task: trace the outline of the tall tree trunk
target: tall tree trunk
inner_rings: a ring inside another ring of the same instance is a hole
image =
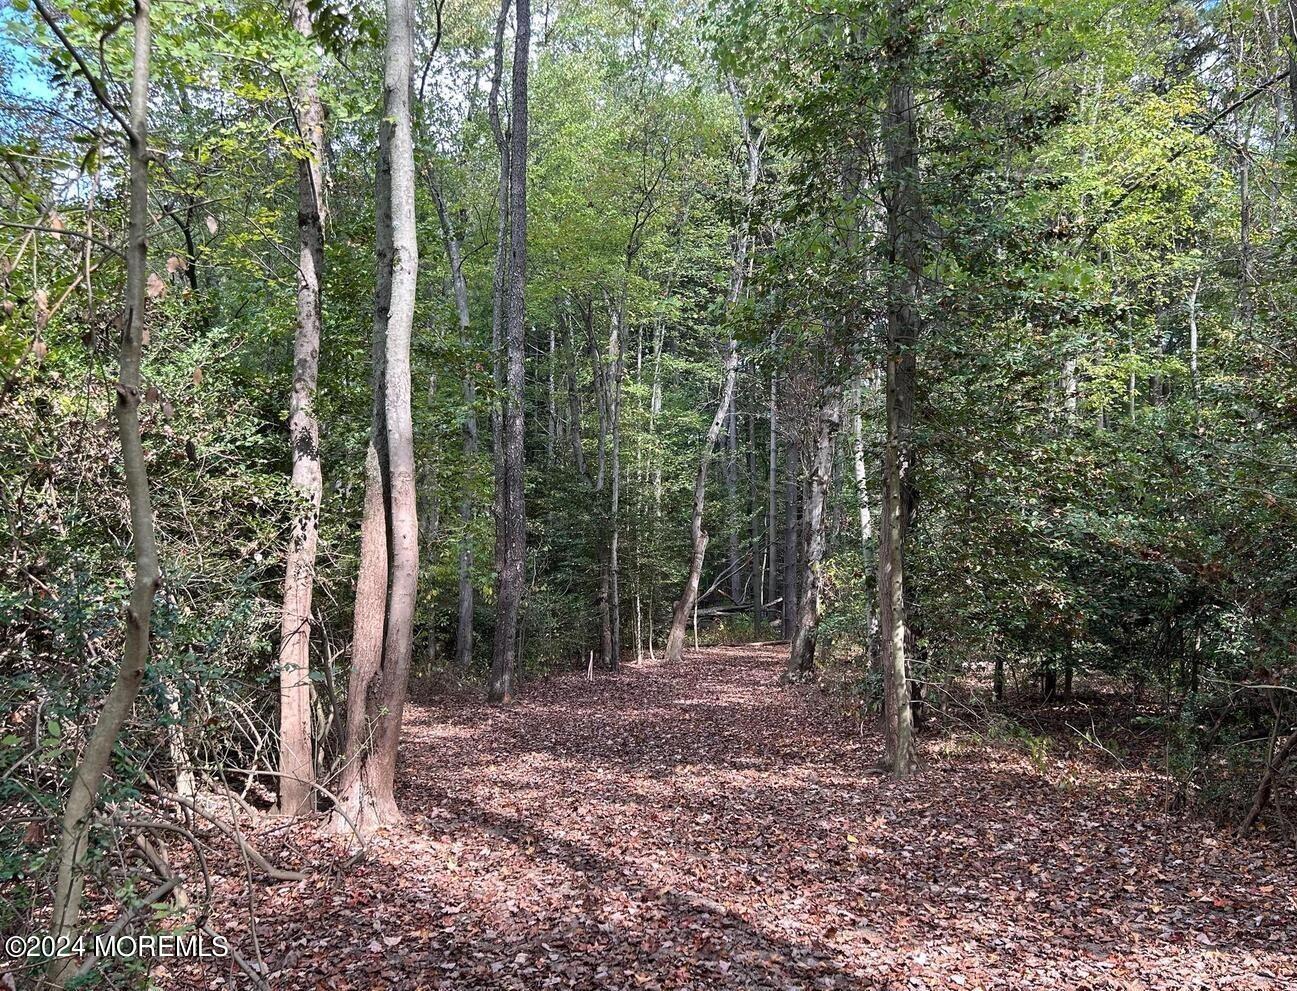
[[[799,539],[800,532],[799,515],[800,471],[801,449],[799,438],[794,434],[785,457],[783,550],[782,637],[792,643],[797,623]]]
[[[467,484],[460,500],[459,512],[462,531],[457,566],[457,622],[453,664],[458,671],[466,671],[471,664],[473,647],[475,591],[472,580],[472,544],[470,531],[474,504]],[[453,292],[459,326],[460,343],[466,350],[471,344],[471,319],[460,239],[452,224],[447,207],[439,189],[434,184],[433,193],[451,272]],[[463,452],[470,469],[478,455],[478,427],[476,409],[476,388],[471,371],[465,371],[462,384],[463,396],[466,409],[463,427]]]
[[[503,562],[497,580],[497,612],[489,690],[490,701],[505,702],[513,697],[526,548],[526,526],[524,480],[524,432],[526,240],[526,185],[528,146],[528,100],[527,85],[530,39],[530,0],[517,0],[512,78],[509,171],[509,287],[505,337],[505,385],[502,429],[503,457],[502,515],[497,519]]]
[[[279,812],[293,817],[314,807],[314,771],[311,714],[310,652],[311,614],[322,484],[318,424],[314,409],[321,335],[321,287],[324,247],[323,163],[325,155],[322,108],[316,71],[305,72],[296,93],[297,127],[306,152],[298,161],[298,233],[299,251],[293,376],[289,421],[292,461],[291,483],[298,505],[287,553],[279,655],[280,701]],[[305,39],[314,34],[307,0],[293,0],[291,14],[294,27]]]
[[[560,311],[560,317],[565,325],[569,368],[566,376],[569,408],[569,439],[572,450],[574,464],[578,474],[587,484],[591,484],[586,468],[583,443],[581,395],[579,385],[578,366],[575,343],[572,334],[570,321],[563,318],[564,311]]]
[[[746,450],[748,482],[747,504],[749,524],[749,548],[751,563],[750,573],[751,585],[751,610],[754,639],[763,624],[765,598],[764,593],[764,574],[761,559],[761,514],[758,493],[758,473],[756,415],[755,408],[746,418],[747,428]]]
[[[505,372],[504,345],[509,279],[509,234],[510,148],[508,138],[501,121],[499,99],[503,78],[506,27],[513,0],[501,0],[494,31],[493,67],[487,105],[489,123],[498,153],[496,249],[493,267],[491,345],[493,382],[496,396],[490,414],[493,481],[492,513],[494,522],[493,571],[497,578],[505,569],[505,529],[501,522],[505,512],[504,416]]]
[[[805,513],[808,534],[799,593],[797,625],[791,643],[787,673],[792,679],[808,675],[814,670],[814,656],[819,617],[819,600],[821,585],[821,569],[826,543],[825,506],[831,480],[833,461],[833,441],[840,425],[841,399],[837,385],[829,385],[830,395],[826,399],[818,417],[810,468],[809,491]]]
[[[619,667],[621,650],[620,605],[620,566],[619,557],[621,476],[620,459],[620,419],[623,367],[623,327],[626,301],[624,292],[613,313],[609,342],[609,372],[611,379],[609,394],[611,438],[611,469],[609,535],[608,583],[610,630],[610,649],[605,660],[610,670],[616,671]]]
[[[904,523],[913,513],[905,505],[912,457],[911,442],[916,371],[915,347],[921,327],[918,299],[922,270],[922,207],[917,180],[918,161],[915,98],[908,71],[913,43],[908,2],[900,0],[892,7],[890,31],[897,39],[883,130],[887,183],[887,235],[892,273],[887,300],[888,353],[886,371],[887,438],[883,474],[883,544],[880,554],[880,589],[888,751],[894,776],[905,777],[914,769],[913,719],[908,678],[904,568]]]
[[[725,431],[726,437],[726,453],[723,465],[723,472],[728,520],[728,544],[729,595],[732,602],[738,604],[742,597],[743,577],[741,573],[739,533],[734,517],[738,515],[738,438],[737,415],[737,388],[727,411]]]
[[[346,763],[339,797],[352,821],[363,832],[400,819],[394,795],[395,766],[412,652],[413,618],[418,571],[418,538],[411,401],[410,350],[417,283],[417,249],[414,201],[414,166],[410,106],[413,22],[409,0],[387,0],[383,120],[380,125],[378,183],[376,198],[378,270],[374,331],[374,412],[366,464],[366,495],[361,531],[361,572],[357,590],[352,671],[349,691]]]
[[[766,539],[767,550],[765,603],[773,603],[779,596],[779,551],[777,537],[778,530],[777,526],[778,510],[777,499],[778,487],[777,483],[778,461],[777,406],[777,378],[772,374],[769,389],[769,399],[768,418],[769,422]]]
[[[868,566],[873,538],[873,522],[871,516],[865,452],[863,421],[864,390],[861,380],[857,379],[853,387],[852,422],[853,463],[859,519],[862,561]],[[867,618],[873,613],[870,604],[866,603],[864,611]]]
[[[708,471],[717,440],[734,398],[738,364],[737,340],[731,337],[726,352],[722,390],[718,407],[705,438],[695,485],[691,523],[691,546],[689,568],[683,592],[675,603],[666,649],[666,660],[675,664],[682,658],[687,623],[695,610],[708,536],[702,526]],[[735,235],[729,287],[726,302],[727,319],[742,292],[745,272],[752,239],[746,225],[760,171],[764,135],[752,131],[737,85],[730,79],[729,87],[742,134],[747,161],[744,182],[744,229]]]
[[[1201,401],[1201,381],[1199,363],[1199,329],[1197,317],[1198,311],[1198,299],[1203,277],[1200,272],[1195,275],[1195,280],[1188,298],[1188,318],[1190,337],[1190,362],[1191,384],[1197,419],[1201,417],[1200,405]]]
[[[722,390],[719,404],[704,441],[698,470],[695,481],[691,526],[691,550],[688,573],[682,595],[675,601],[665,654],[668,662],[679,662],[682,658],[688,623],[695,607],[709,534],[703,529],[703,518],[707,481],[710,464],[734,390],[738,363],[737,340],[731,339],[727,347]]]
[[[558,414],[556,400],[556,381],[555,370],[557,349],[556,344],[556,329],[552,322],[549,328],[549,345],[547,367],[548,384],[547,397],[546,467],[552,468],[554,463],[556,440],[558,432]]]
[[[129,182],[126,306],[127,318],[121,345],[116,396],[116,410],[129,510],[135,571],[131,596],[125,611],[125,644],[117,674],[73,775],[60,829],[57,874],[50,932],[56,944],[73,940],[77,932],[83,891],[82,867],[95,803],[121,729],[133,707],[149,660],[152,605],[161,579],[144,451],[140,431],[141,368],[146,302],[148,207],[148,99],[151,45],[150,7],[148,0],[135,0],[133,19],[133,62],[128,114]],[[73,974],[75,957],[54,957],[46,974],[51,985],[61,988]],[[51,13],[43,5],[38,8],[43,18],[52,23]]]

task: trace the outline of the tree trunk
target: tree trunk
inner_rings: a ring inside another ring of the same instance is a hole
[[[513,695],[526,548],[526,526],[524,480],[524,432],[526,240],[526,183],[528,148],[528,100],[527,85],[530,39],[530,0],[517,0],[512,80],[509,169],[509,288],[505,327],[505,383],[502,431],[502,513],[497,520],[503,563],[497,579],[497,613],[489,691],[491,702],[508,702]]]
[[[768,410],[769,424],[766,537],[767,554],[766,571],[766,604],[773,603],[779,596],[779,549],[776,537],[778,512],[777,499],[778,442],[777,429],[777,378],[772,374],[769,390],[769,406]]]
[[[811,464],[809,493],[805,513],[808,532],[798,605],[796,630],[791,642],[787,673],[791,679],[809,675],[814,670],[814,655],[819,616],[819,600],[821,585],[821,567],[825,549],[825,507],[831,479],[833,456],[833,439],[839,428],[841,399],[836,386],[830,385],[831,395],[826,400],[819,415]]]
[[[883,132],[887,179],[891,195],[886,197],[888,241],[892,273],[887,302],[888,353],[886,371],[887,438],[883,474],[883,545],[880,549],[880,590],[888,750],[893,774],[899,778],[911,774],[916,762],[907,659],[904,565],[905,521],[913,512],[905,506],[907,488],[913,488],[909,477],[916,369],[914,349],[921,326],[918,299],[922,270],[921,231],[923,216],[917,181],[918,157],[914,91],[907,77],[912,45],[908,6],[903,0],[892,9],[890,32],[898,37]]]
[[[279,811],[293,817],[314,807],[314,771],[311,714],[310,652],[311,614],[322,484],[318,423],[314,411],[321,333],[321,287],[324,247],[323,159],[324,155],[323,109],[315,70],[307,71],[296,89],[297,127],[306,153],[298,161],[298,231],[299,251],[293,376],[289,420],[292,461],[291,484],[298,504],[286,560],[279,656],[280,700]],[[306,39],[314,34],[307,0],[293,0],[291,15],[295,29]]]
[[[591,484],[586,468],[583,444],[581,392],[580,394],[576,348],[572,335],[570,321],[564,320],[569,361],[569,368],[566,376],[569,408],[569,439],[573,456],[573,460],[578,476],[588,484]]]
[[[512,0],[501,0],[494,31],[493,68],[488,100],[488,120],[498,152],[496,252],[493,267],[491,345],[493,382],[496,394],[490,412],[493,479],[492,513],[494,522],[493,571],[498,579],[505,569],[505,528],[502,523],[505,511],[504,412],[501,398],[506,392],[504,346],[510,254],[509,250],[510,148],[500,117],[499,97],[502,84],[505,47],[505,30]]]
[[[1201,383],[1199,364],[1199,330],[1197,318],[1199,294],[1202,282],[1202,275],[1200,271],[1195,276],[1195,280],[1187,301],[1189,330],[1191,386],[1197,415],[1200,419]]]
[[[84,880],[81,873],[95,803],[121,729],[133,707],[149,658],[152,605],[161,580],[144,452],[140,430],[141,368],[146,302],[148,207],[148,99],[151,45],[150,7],[148,0],[135,0],[133,23],[133,63],[128,115],[129,185],[126,306],[127,318],[120,352],[116,410],[130,518],[135,571],[131,597],[125,611],[125,645],[117,673],[73,776],[60,828],[56,886],[49,931],[56,944],[74,939],[78,926]],[[54,957],[47,973],[49,984],[61,988],[73,974],[75,957]]]
[[[348,706],[347,761],[339,797],[350,817],[362,833],[400,819],[394,792],[395,766],[412,652],[413,619],[418,572],[418,538],[411,402],[410,350],[417,283],[417,249],[414,201],[414,165],[410,107],[413,22],[409,0],[387,0],[383,120],[380,125],[378,183],[376,199],[378,266],[374,342],[374,411],[366,470],[365,506],[361,530],[361,574],[357,590],[352,672]]]
[[[609,369],[612,380],[609,387],[609,395],[611,438],[611,465],[609,540],[609,583],[610,649],[605,660],[610,670],[616,671],[619,667],[621,650],[620,629],[620,566],[619,557],[621,472],[620,465],[620,416],[623,368],[622,343],[623,324],[625,312],[625,290],[613,314],[609,342]]]
[[[742,598],[743,577],[741,573],[739,533],[735,518],[738,512],[738,454],[737,389],[726,414],[726,454],[723,464],[723,476],[725,488],[728,537],[729,596],[732,602],[738,604]]]
[[[784,518],[782,630],[783,638],[791,643],[795,633],[797,618],[797,603],[799,546],[800,540],[799,508],[801,447],[799,439],[794,435],[786,455],[784,490],[785,514]]]
[[[859,518],[862,560],[868,565],[871,545],[873,537],[873,528],[870,507],[863,424],[864,391],[861,382],[858,378],[853,387],[853,403],[852,418],[853,422],[852,443],[853,463]],[[870,610],[867,606],[865,611],[867,616]]]
[[[761,559],[761,513],[759,508],[758,481],[756,414],[755,408],[747,418],[747,466],[748,482],[747,505],[749,524],[749,537],[751,601],[751,611],[753,626],[753,636],[755,640],[763,622],[765,598],[764,593],[764,574]]]
[[[735,387],[738,360],[737,341],[732,338],[728,345],[720,401],[704,441],[699,467],[695,481],[691,526],[691,550],[688,575],[681,595],[674,604],[672,621],[666,647],[667,662],[679,662],[682,657],[688,623],[696,604],[708,535],[703,528],[703,516],[709,467]]]
[[[556,353],[556,331],[552,322],[549,329],[549,346],[547,366],[548,383],[547,398],[546,467],[552,468],[554,464],[556,438],[558,433],[558,417],[556,401],[556,379],[555,375]]]
[[[734,398],[738,363],[737,340],[731,337],[727,348],[720,401],[705,439],[695,484],[691,525],[691,549],[689,570],[681,597],[676,600],[666,648],[666,659],[673,663],[681,660],[688,621],[695,609],[708,535],[702,527],[708,471],[716,443]],[[744,185],[745,222],[751,207],[761,165],[761,153],[764,136],[753,132],[743,107],[738,88],[731,79],[729,87],[740,126],[747,158]],[[727,318],[741,295],[751,239],[745,228],[735,236],[729,287],[726,302]]]
[[[457,621],[454,654],[454,667],[462,673],[471,665],[473,648],[475,591],[472,580],[472,543],[470,531],[473,513],[473,503],[469,487],[465,484],[459,507],[462,532],[457,565]],[[447,207],[439,189],[434,184],[433,193],[451,272],[453,293],[459,326],[460,344],[467,350],[471,343],[471,319],[460,239],[452,224]],[[478,455],[478,427],[476,411],[477,394],[472,372],[466,371],[462,382],[463,396],[466,409],[463,428],[463,453],[470,470]]]

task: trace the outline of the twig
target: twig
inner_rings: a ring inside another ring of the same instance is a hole
[[[179,804],[209,822],[238,845],[242,853],[264,873],[273,879],[281,881],[303,881],[307,875],[302,872],[282,869],[274,866],[258,851],[245,840],[237,828],[228,825],[190,801],[173,793],[156,790],[158,797]]]
[[[98,78],[93,74],[77,49],[58,24],[50,9],[40,0],[34,0],[34,4],[41,17],[55,34],[59,41],[76,62],[86,77],[96,98],[115,120],[129,139],[133,142],[137,141],[137,136],[131,126],[111,101]]]
[[[103,943],[109,945],[142,910],[166,897],[180,883],[173,875],[146,894],[139,903],[127,909],[103,936]],[[91,953],[76,972],[76,980],[88,976],[101,958],[96,954]]]

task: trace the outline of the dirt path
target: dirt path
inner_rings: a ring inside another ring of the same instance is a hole
[[[1241,848],[1198,823],[1165,822],[1138,775],[1074,764],[1037,769],[1010,750],[982,747],[961,752],[927,740],[925,774],[903,785],[862,773],[878,758],[879,740],[853,734],[801,693],[775,684],[782,656],[771,647],[696,652],[679,668],[531,683],[519,704],[506,710],[448,701],[409,709],[400,780],[407,825],[386,838],[349,874],[260,889],[258,929],[273,988],[723,988],[1295,988],[1296,870],[1271,847]]]

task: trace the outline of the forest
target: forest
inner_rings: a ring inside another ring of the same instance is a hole
[[[1297,988],[1297,0],[544,0],[4,0],[0,14],[0,991],[31,989],[1091,989]]]

